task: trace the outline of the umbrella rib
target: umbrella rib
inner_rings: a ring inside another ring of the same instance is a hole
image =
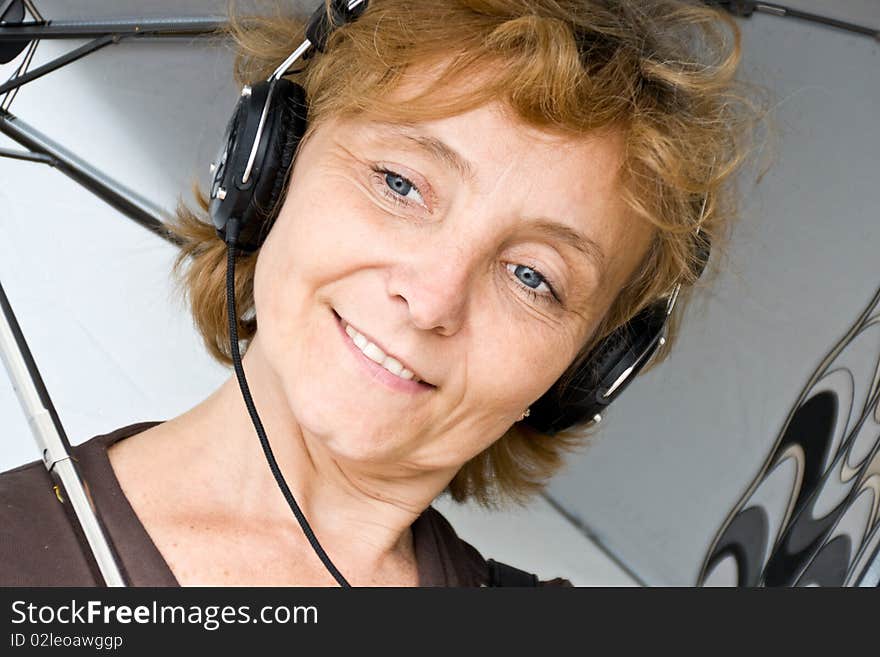
[[[37,153],[26,151],[17,151],[9,149],[0,148],[0,157],[18,160],[34,162],[48,164],[49,166],[56,167],[58,163],[56,159],[43,153]]]
[[[32,21],[11,25],[0,25],[0,40],[27,41],[34,39],[79,39],[92,38],[114,34],[122,36],[137,36],[143,38],[197,36],[222,33],[228,22],[220,17],[170,17],[148,19],[104,21]]]
[[[880,30],[865,26],[777,4],[752,0],[703,0],[704,4],[714,7],[718,7],[737,17],[749,18],[756,12],[778,16],[798,19],[828,26],[871,37],[880,42]]]
[[[97,514],[93,500],[88,494],[75,459],[70,455],[71,447],[60,419],[4,289],[0,284],[0,361],[4,364],[39,449],[41,458],[49,474],[56,483],[55,491],[66,515],[73,523],[74,531],[80,530],[91,549],[91,554],[83,550],[84,557],[94,559],[91,563],[107,586],[126,586],[126,581],[120,569],[118,555],[107,538],[105,525]]]
[[[27,72],[33,59],[36,50],[40,42],[35,40],[28,44],[26,53],[22,61],[13,74],[13,78],[21,75]],[[9,93],[4,94],[2,102],[0,102],[0,110],[8,110],[17,95],[18,91],[17,89]]]
[[[38,21],[42,21],[43,17],[31,0],[23,0],[23,3],[34,18]]]
[[[0,86],[0,94],[9,92],[81,58],[106,46],[119,41],[121,37],[117,35],[107,35],[96,39],[20,76],[13,78]]]
[[[180,239],[170,231],[163,220],[163,211],[134,192],[87,163],[46,136],[8,112],[0,111],[0,132],[36,154],[42,154],[54,160],[53,166],[83,187],[94,194],[132,220],[171,243],[180,246]]]
[[[755,2],[755,11],[766,13],[779,16],[784,16],[825,25],[860,34],[873,37],[877,40],[880,33],[877,29],[848,22],[780,5],[760,2]]]

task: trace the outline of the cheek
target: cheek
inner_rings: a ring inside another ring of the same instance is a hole
[[[312,172],[306,173],[290,186],[288,194],[268,239],[279,243],[276,247],[284,252],[283,259],[296,264],[302,275],[318,279],[326,269],[338,270],[349,262],[354,262],[359,255],[369,251],[377,240],[378,227],[369,220],[376,212],[356,189],[353,182],[339,172],[325,168],[317,168]]]
[[[331,266],[339,261],[338,253],[345,249],[344,232],[334,223],[339,215],[330,208],[324,207],[318,202],[311,202],[300,193],[289,193],[258,257],[254,295],[258,313],[273,314],[284,300],[291,301],[303,290],[303,285],[316,284],[326,277]]]
[[[482,337],[475,342],[472,354],[479,364],[471,370],[475,373],[470,384],[483,392],[474,396],[475,400],[484,404],[490,418],[492,411],[503,412],[508,416],[518,414],[545,392],[566,369],[578,351],[580,331],[561,322],[541,322],[532,317],[525,319],[511,319],[508,312],[507,321],[499,321],[498,316],[486,313],[477,328]]]

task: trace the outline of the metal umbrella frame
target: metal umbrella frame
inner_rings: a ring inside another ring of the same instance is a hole
[[[226,23],[217,17],[137,20],[54,22],[44,20],[31,0],[7,0],[0,5],[0,18],[19,15],[18,23],[0,22],[0,37],[7,63],[26,50],[23,60],[11,79],[0,86],[0,94],[4,95],[0,108],[0,131],[28,150],[22,151],[0,149],[0,157],[4,157],[47,164],[57,169],[140,225],[168,241],[176,241],[164,227],[161,209],[101,171],[9,112],[9,108],[16,93],[23,85],[112,44],[128,39],[142,40],[213,35]],[[71,446],[4,289],[0,283],[0,353],[47,470],[55,482],[55,492],[77,532],[89,545],[94,571],[108,587],[127,586],[118,561],[77,466],[71,455]],[[78,39],[91,38],[89,42],[33,70],[27,71],[41,39]],[[22,21],[25,8],[33,21]]]

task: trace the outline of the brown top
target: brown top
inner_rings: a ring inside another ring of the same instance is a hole
[[[95,575],[67,516],[53,489],[54,482],[41,461],[34,461],[0,474],[0,586],[96,586],[100,580]],[[107,434],[95,436],[72,450],[112,545],[118,555],[123,576],[133,586],[179,586],[178,582],[124,495],[107,456],[107,448],[114,443],[159,424],[153,421],[133,424]],[[412,529],[420,586],[469,587],[486,585],[488,574],[486,561],[473,546],[459,538],[447,520],[430,505],[413,523]],[[539,582],[543,586],[572,586],[568,580],[558,578]]]

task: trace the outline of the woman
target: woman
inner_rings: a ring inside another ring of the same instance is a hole
[[[298,146],[288,183],[269,212],[274,221],[259,250],[238,258],[235,291],[247,382],[284,478],[323,548],[353,586],[483,586],[489,575],[484,557],[459,537],[430,504],[440,493],[488,505],[528,499],[560,468],[563,453],[584,441],[583,424],[546,436],[529,424],[530,405],[585,362],[600,341],[644,308],[695,282],[696,236],[718,246],[734,214],[730,177],[742,158],[742,111],[731,89],[740,47],[733,22],[706,8],[673,1],[637,2],[510,0],[444,0],[428,3],[374,0],[358,19],[332,32],[325,49],[288,76],[304,85],[309,102],[308,130]],[[78,448],[78,457],[129,578],[134,584],[331,586],[336,583],[299,527],[267,466],[235,376],[190,411],[163,423],[140,423],[94,439]],[[198,327],[212,355],[231,363],[224,283],[226,249],[205,217],[182,208],[173,230],[184,244],[177,266]],[[303,22],[275,17],[232,25],[241,53],[238,72],[244,82],[265,79],[303,38]],[[36,485],[38,463],[4,474],[3,497]],[[21,548],[2,574],[5,581],[38,571],[40,556]],[[59,514],[46,494],[27,516]],[[86,575],[71,566],[55,583],[79,582]]]

